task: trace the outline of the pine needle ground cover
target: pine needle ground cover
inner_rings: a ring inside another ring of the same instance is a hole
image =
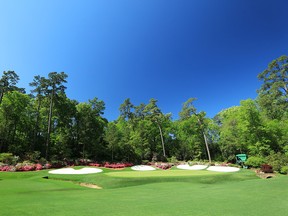
[[[47,170],[43,171],[14,173],[4,172],[0,173],[0,207],[2,216],[11,215],[98,215],[198,215],[237,215],[287,215],[288,203],[288,176],[279,176],[269,179],[259,179],[251,170],[242,170],[236,173],[220,173],[202,170],[198,171],[177,170],[175,169],[140,172],[127,169],[114,171],[105,168],[103,173],[80,175],[58,175],[48,174]],[[103,188],[99,190],[80,186],[80,183],[95,184]],[[42,177],[48,176],[48,180]]]

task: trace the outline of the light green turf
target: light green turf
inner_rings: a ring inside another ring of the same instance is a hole
[[[288,176],[280,176],[270,179],[258,179],[254,173],[248,170],[242,170],[236,173],[219,173],[204,171],[169,170],[165,171],[159,170],[152,172],[138,172],[127,169],[120,171],[113,171],[105,169],[103,173],[83,175],[51,175],[47,171],[16,173],[0,173],[0,216],[13,215],[68,215],[114,215],[181,215],[217,215],[221,216],[230,215],[240,216],[255,215],[286,215],[288,207]],[[99,190],[82,187],[74,182],[88,182],[100,185],[105,189]],[[49,179],[43,179],[42,176],[49,176]]]

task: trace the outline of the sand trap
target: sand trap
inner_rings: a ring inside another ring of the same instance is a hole
[[[210,166],[207,170],[211,171],[222,172],[236,172],[240,170],[241,169],[236,167],[220,166]]]
[[[77,170],[76,170],[73,168],[64,168],[60,169],[49,171],[50,174],[89,174],[102,172],[103,170],[96,168],[84,168]]]
[[[91,188],[96,189],[101,189],[103,188],[99,186],[94,184],[84,183],[80,183],[80,186]]]
[[[154,167],[145,165],[135,165],[137,166],[132,166],[131,169],[137,171],[151,171],[156,170]]]
[[[207,168],[207,165],[196,165],[190,166],[187,164],[183,165],[178,165],[177,167],[178,169],[191,170],[202,170]]]

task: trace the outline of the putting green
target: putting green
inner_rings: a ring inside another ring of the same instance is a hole
[[[211,175],[211,172],[204,170],[199,171],[191,170],[158,170],[156,171],[135,172],[128,171],[116,172],[110,172],[105,174],[105,175],[113,177],[119,177],[132,178],[151,177],[172,177],[191,176],[196,176]],[[213,175],[218,174],[220,173],[213,173]]]
[[[235,173],[221,173],[206,171],[168,170],[164,171],[160,170],[149,172],[137,172],[126,169],[118,171],[103,169],[103,173],[82,175],[50,175],[48,171],[13,173],[0,173],[0,194],[1,216],[16,215],[44,216],[48,215],[61,216],[97,215],[106,216],[110,215],[117,216],[128,215],[147,216],[185,215],[210,216],[231,216],[256,215],[266,216],[275,215],[286,215],[288,207],[287,197],[288,189],[288,176],[277,176],[271,179],[260,179],[251,170],[241,170]],[[79,186],[78,182],[93,183],[104,187],[103,191]],[[134,174],[146,175],[142,179]],[[46,175],[49,179],[43,179]],[[56,178],[51,180],[52,176]]]

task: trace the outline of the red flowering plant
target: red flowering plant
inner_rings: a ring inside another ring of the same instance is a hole
[[[167,163],[162,163],[160,164],[156,164],[156,167],[164,170],[165,170],[169,169],[173,166]]]
[[[36,169],[36,165],[28,161],[24,161],[23,163],[17,163],[15,167],[16,169],[16,171],[34,171]]]
[[[123,163],[125,167],[132,167],[134,164],[133,163],[125,162]]]
[[[99,167],[102,165],[99,163],[91,163],[87,164],[90,166]]]
[[[273,167],[270,165],[266,164],[262,164],[261,167],[261,171],[265,173],[273,173]]]
[[[13,171],[11,172],[16,171],[14,166],[5,165],[1,165],[0,167],[0,171]]]
[[[125,165],[121,163],[114,164],[116,163],[111,164],[107,162],[104,164],[105,169],[106,168],[118,169],[125,168]]]
[[[35,165],[35,170],[42,170],[43,168],[43,166],[42,165],[38,163],[38,164]]]
[[[47,164],[44,164],[43,169],[49,169],[53,166],[49,163],[45,163]]]

